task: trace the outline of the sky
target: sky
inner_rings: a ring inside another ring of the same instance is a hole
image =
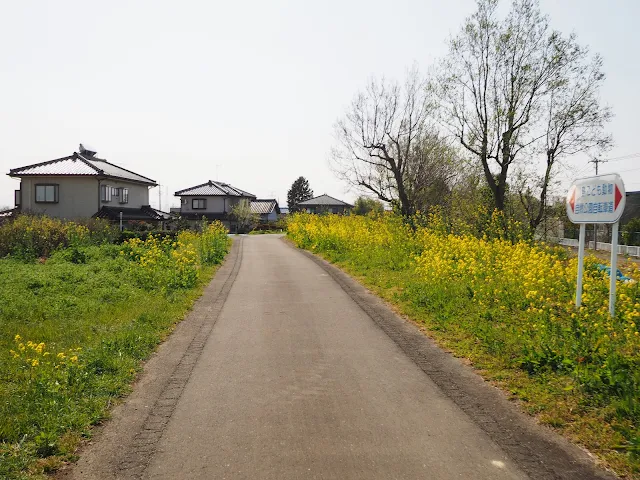
[[[83,142],[98,150],[98,156],[155,180],[161,185],[151,191],[151,205],[178,206],[175,191],[213,180],[223,181],[263,198],[276,198],[285,206],[287,190],[298,176],[306,176],[315,194],[325,193],[350,202],[358,196],[335,177],[328,165],[329,152],[334,142],[333,125],[371,76],[402,80],[412,64],[425,71],[447,52],[446,41],[476,8],[473,0],[328,0],[316,2],[286,0],[231,2],[196,0],[156,0],[89,2],[78,0],[25,0],[18,2],[4,2],[0,10],[0,170],[7,174],[10,169],[69,155]],[[541,0],[541,9],[551,17],[552,26],[566,33],[575,32],[580,42],[603,56],[607,79],[601,93],[603,102],[611,106],[616,116],[609,126],[616,145],[606,156],[615,159],[640,152],[639,125],[640,97],[638,93],[640,37],[635,34],[640,8],[638,1]],[[640,190],[640,156],[603,163],[599,173],[620,172],[628,190]],[[594,171],[586,156],[569,159],[560,176],[566,186],[574,177],[591,175]],[[0,175],[0,206],[13,206],[13,193],[20,181]]]

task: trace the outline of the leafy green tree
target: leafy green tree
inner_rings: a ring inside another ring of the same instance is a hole
[[[622,227],[622,236],[623,240],[626,245],[640,245],[640,217],[635,217]]]
[[[251,206],[249,200],[243,199],[238,204],[234,205],[231,211],[231,217],[238,222],[238,233],[246,233],[252,230],[259,221],[259,216],[251,211]]]
[[[467,152],[477,159],[493,196],[495,209],[506,211],[510,175],[518,166],[531,167],[535,156],[544,157],[546,166],[544,176],[533,179],[532,185],[522,198],[532,230],[541,222],[547,207],[548,186],[558,160],[575,153],[606,150],[612,141],[603,128],[611,117],[611,111],[599,101],[599,90],[604,78],[601,57],[590,55],[588,49],[577,42],[574,34],[566,36],[552,28],[548,17],[540,12],[539,0],[512,0],[510,11],[501,19],[498,0],[478,0],[476,12],[465,21],[459,34],[450,41],[450,51],[442,66],[436,88],[440,97],[442,120]]]
[[[302,176],[294,181],[287,194],[287,201],[290,212],[295,212],[301,210],[297,206],[298,203],[313,198],[313,191],[310,187],[308,180]]]
[[[363,196],[360,196],[356,201],[354,205],[353,213],[357,215],[366,215],[372,212],[380,214],[383,213],[384,209],[383,205],[381,202],[371,198]]]

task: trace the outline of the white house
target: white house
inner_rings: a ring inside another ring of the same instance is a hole
[[[123,220],[136,220],[155,221],[165,219],[168,215],[153,209],[149,205],[149,188],[157,185],[154,180],[118,166],[96,156],[96,152],[81,145],[79,151],[68,156],[18,168],[11,169],[8,175],[20,179],[20,188],[15,191],[16,212],[43,214],[53,217],[71,219],[102,217],[117,220],[122,212]]]
[[[219,220],[234,234],[237,230],[237,224],[231,216],[232,208],[243,200],[249,201],[252,213],[259,215],[262,222],[277,221],[280,210],[277,201],[273,199],[257,199],[255,195],[222,182],[209,180],[208,182],[175,192],[176,196],[180,197],[180,209],[172,209],[172,213],[178,213],[181,218],[192,221],[200,221],[203,217],[209,220]]]
[[[247,200],[250,202],[256,199],[256,196],[252,194],[232,186],[226,183],[208,180],[208,182],[175,192],[176,196],[180,197],[180,217],[187,220],[196,221],[200,220],[204,217],[208,220],[219,220],[232,232],[237,231],[237,225],[230,216],[232,208],[242,200]]]

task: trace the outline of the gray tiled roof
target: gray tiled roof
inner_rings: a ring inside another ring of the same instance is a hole
[[[131,207],[118,207],[102,206],[101,209],[93,216],[99,218],[104,218],[112,220],[119,220],[121,211],[123,215],[122,217],[124,221],[135,220],[140,220],[147,221],[152,220],[156,221],[161,220],[168,220],[174,217],[173,215],[153,208],[149,206],[143,206],[139,208]]]
[[[256,198],[255,195],[234,187],[228,184],[209,180],[207,183],[202,184],[175,192],[175,196],[232,196],[239,197]]]
[[[10,170],[9,176],[38,176],[61,175],[84,176],[102,176],[127,180],[152,185],[156,185],[156,181],[113,164],[103,159],[92,157],[87,158],[77,152],[69,156]]]
[[[17,209],[15,208],[7,210],[1,211],[0,212],[0,219],[9,218],[13,216],[13,215],[17,213]]]
[[[272,199],[260,199],[251,201],[251,212],[257,214],[270,214],[275,210],[278,214],[280,209],[276,200]]]
[[[301,206],[314,206],[318,205],[327,206],[343,206],[352,207],[352,205],[325,194],[324,194],[302,202],[300,202],[296,205]]]

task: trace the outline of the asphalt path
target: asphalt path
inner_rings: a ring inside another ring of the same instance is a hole
[[[95,479],[459,479],[571,479],[609,478],[597,469],[586,454],[525,417],[494,388],[483,382],[472,370],[438,348],[412,324],[400,318],[358,284],[327,263],[292,247],[277,235],[238,237],[227,260],[185,321],[151,359],[129,400],[115,410],[113,418],[84,450],[77,465],[61,473],[60,478]]]

